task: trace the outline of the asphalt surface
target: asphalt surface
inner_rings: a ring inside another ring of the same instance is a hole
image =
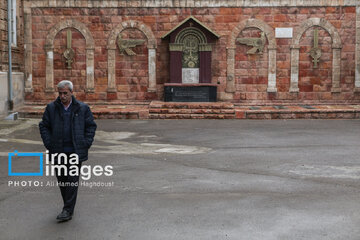
[[[98,120],[98,131],[86,165],[113,166],[113,176],[91,176],[90,180],[83,180],[80,187],[74,218],[69,222],[57,223],[56,216],[62,209],[62,201],[58,187],[45,185],[55,183],[55,176],[8,176],[8,153],[17,150],[21,152],[44,152],[37,125],[39,119],[14,121],[0,121],[0,240],[48,240],[93,240],[107,239],[140,240],[207,240],[211,239],[256,240],[303,239],[312,240],[360,240],[360,120],[280,120],[268,121],[220,120]],[[40,171],[36,159],[24,159],[20,163],[14,159],[12,171]]]

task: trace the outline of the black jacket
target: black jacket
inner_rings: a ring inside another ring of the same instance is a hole
[[[95,122],[89,106],[81,102],[76,100],[74,96],[72,96],[71,119],[72,139],[76,155],[78,154],[80,163],[88,159],[88,150],[93,142],[97,126]],[[42,120],[39,124],[40,133],[44,144],[50,153],[59,153],[63,152],[63,106],[59,97],[55,101],[48,104],[43,115]]]

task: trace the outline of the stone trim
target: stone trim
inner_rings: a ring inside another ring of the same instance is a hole
[[[318,1],[310,0],[159,0],[153,1],[125,0],[66,0],[68,1],[60,0],[25,0],[31,2],[31,7],[103,7],[101,8],[110,7],[300,7],[323,6],[356,6],[358,0],[316,0]]]
[[[291,50],[291,76],[290,87],[289,91],[292,92],[299,92],[298,82],[299,74],[299,47],[293,47],[292,45]]]
[[[66,28],[73,28],[77,30],[84,36],[86,43],[86,71],[87,75],[86,82],[86,92],[94,92],[94,49],[95,45],[94,44],[94,40],[88,28],[82,23],[76,20],[70,19],[61,22],[52,27],[49,32],[47,36],[45,41],[46,61],[46,85],[45,92],[54,92],[54,85],[53,64],[53,60],[54,40],[57,33]]]
[[[299,92],[298,84],[299,78],[299,57],[300,41],[301,37],[305,31],[312,27],[317,26],[321,27],[329,33],[332,39],[333,58],[332,83],[332,92],[340,92],[340,67],[341,57],[340,55],[342,46],[341,39],[337,30],[331,23],[324,19],[320,18],[311,18],[306,20],[298,27],[294,31],[294,36],[292,41],[291,50],[291,69],[290,92]]]
[[[32,21],[31,12],[24,11],[24,63],[25,67],[24,71],[25,87],[25,93],[29,93],[33,92],[32,81]]]
[[[276,83],[276,50],[277,44],[276,46],[275,32],[273,28],[266,23],[260,20],[256,19],[249,19],[243,21],[237,26],[232,30],[231,34],[228,39],[227,48],[227,62],[228,66],[227,71],[227,77],[226,92],[235,92],[235,51],[236,47],[235,43],[238,36],[244,29],[249,28],[257,28],[264,32],[266,36],[269,43],[268,46],[268,53],[269,51],[268,60],[269,65],[268,68],[268,87],[267,92],[277,92]]]
[[[181,44],[182,42],[183,44],[183,39],[188,35],[190,34],[194,36],[196,36],[200,43],[201,44],[207,43],[207,40],[205,34],[197,28],[193,27],[188,27],[186,28],[185,28],[178,33],[177,34],[175,39],[175,43]]]
[[[156,92],[156,50],[157,44],[156,39],[150,27],[139,21],[129,20],[130,21],[125,21],[117,25],[111,32],[109,36],[107,45],[108,53],[108,92],[116,92],[115,69],[115,61],[116,41],[117,37],[120,33],[126,29],[131,28],[135,28],[143,32],[146,37],[148,41],[147,47],[148,49],[148,65],[149,73],[148,92]]]
[[[360,92],[360,2],[359,2],[356,8],[356,38],[355,57],[355,90],[358,92]]]
[[[148,49],[148,65],[149,81],[148,92],[156,92],[156,50],[155,48],[152,48]]]
[[[190,20],[192,20],[199,24],[199,25],[205,29],[210,33],[217,38],[220,38],[220,35],[219,35],[212,30],[208,27],[205,25],[200,21],[194,17],[192,16],[190,16],[184,20],[180,23],[165,34],[161,37],[163,39],[167,37],[177,29],[185,23],[189,21]]]
[[[234,93],[236,89],[235,86],[235,48],[227,48],[227,76],[226,87],[225,91],[228,93]]]
[[[212,51],[212,45],[210,44],[199,44],[199,51],[201,52],[208,51]]]
[[[169,43],[169,51],[181,51],[182,53],[183,49],[183,44],[175,43]]]

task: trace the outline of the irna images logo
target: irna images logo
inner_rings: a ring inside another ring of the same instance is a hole
[[[8,175],[11,176],[43,176],[43,153],[38,152],[32,153],[20,153],[16,150],[12,153],[8,153]],[[12,168],[13,168],[12,164],[14,159],[18,157],[38,157],[39,159],[39,165],[40,171],[38,172],[14,172]]]
[[[109,165],[104,166],[98,165],[91,166],[89,165],[82,165],[79,167],[80,164],[78,155],[74,153],[70,154],[60,153],[49,154],[46,150],[45,159],[45,176],[54,176],[59,175],[68,176],[76,176],[81,175],[82,180],[89,180],[93,176],[103,176],[101,175],[109,176],[113,176],[113,166]],[[8,176],[44,176],[43,157],[43,153],[20,153],[16,150],[12,153],[8,153]],[[14,171],[13,166],[13,160],[21,161],[21,159],[15,159],[19,157],[38,157],[39,161],[40,171],[38,172],[18,172]]]

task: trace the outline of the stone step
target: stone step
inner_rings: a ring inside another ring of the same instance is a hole
[[[151,114],[150,112],[149,117],[149,119],[234,119],[236,115],[232,114]]]
[[[225,102],[210,102],[202,103],[204,102],[199,103],[191,102],[170,102],[152,101],[149,106],[149,109],[200,109],[231,109],[235,108],[233,103]]]
[[[150,108],[149,110],[149,114],[210,114],[235,114],[235,110],[233,109],[196,109],[198,108],[192,109],[183,109],[173,108],[175,109],[167,108],[158,108],[154,109]]]
[[[275,106],[249,107],[243,107],[245,106],[235,108],[235,118],[238,119],[360,119],[360,105],[312,105],[314,106],[306,105],[300,105],[296,106],[284,106],[280,108],[276,108]]]
[[[360,105],[351,104],[347,105],[308,105],[304,104],[294,105],[256,106],[243,106],[226,103],[172,103],[155,101],[147,105],[143,103],[130,104],[89,104],[93,113],[95,118],[102,119],[360,119]],[[41,118],[45,108],[46,104],[41,104],[27,103],[15,111],[19,112],[19,117],[28,118]]]
[[[174,102],[167,102],[153,101],[149,106],[149,118],[152,119],[235,119],[235,112],[234,105],[231,103],[220,102],[212,103]]]
[[[90,105],[93,115],[95,119],[149,119],[149,111],[147,105],[140,105],[142,106],[136,105]],[[17,110],[19,112],[19,116],[23,118],[41,118],[45,109],[46,105],[30,105],[26,104]]]

